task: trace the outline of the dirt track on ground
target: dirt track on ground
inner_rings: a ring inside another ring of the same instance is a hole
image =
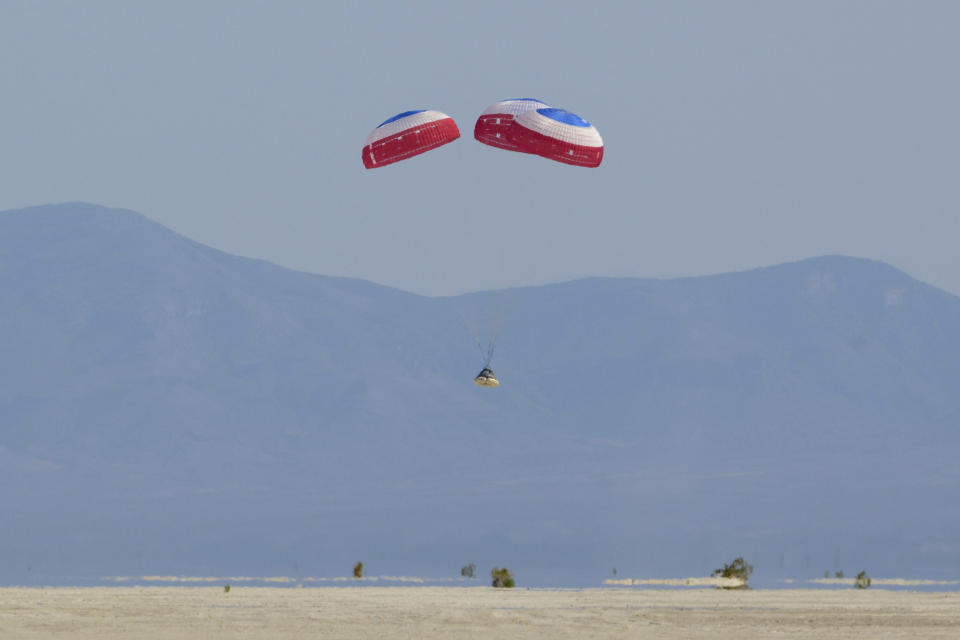
[[[657,638],[787,638],[960,638],[960,593],[927,593],[875,590],[760,590],[756,591],[596,589],[580,590],[496,590],[485,587],[358,587],[288,588],[233,587],[228,594],[220,587],[182,587],[6,588],[0,589],[0,638],[98,638],[121,637],[154,638],[289,638],[312,637],[355,639],[376,638]]]

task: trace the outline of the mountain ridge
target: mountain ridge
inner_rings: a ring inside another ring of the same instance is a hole
[[[527,289],[558,286],[582,282],[603,281],[621,281],[678,282],[714,278],[723,278],[745,274],[787,268],[793,265],[816,263],[824,264],[842,262],[871,264],[881,266],[953,298],[959,296],[917,279],[899,268],[882,261],[870,258],[837,254],[824,254],[776,264],[718,273],[671,277],[621,276],[588,276],[553,282],[529,285],[519,285],[498,289],[484,289],[449,295],[424,295],[357,277],[325,275],[281,265],[266,259],[236,255],[196,241],[153,220],[134,210],[116,207],[107,207],[82,201],[68,201],[61,203],[38,205],[0,211],[0,217],[9,216],[13,218],[21,216],[54,215],[79,216],[80,220],[91,222],[90,214],[109,216],[115,221],[131,217],[146,227],[171,235],[177,239],[204,251],[208,251],[230,260],[248,261],[293,273],[346,282],[367,284],[396,292],[432,299],[445,299],[480,294],[511,291],[517,289]]]

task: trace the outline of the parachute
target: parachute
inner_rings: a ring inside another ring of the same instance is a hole
[[[552,107],[540,100],[529,97],[496,101],[480,114],[474,126],[474,138],[481,143],[500,149],[532,154],[570,165],[585,167],[598,167],[602,162],[604,146],[601,136],[593,125],[579,116],[566,110]],[[381,123],[368,137],[362,150],[362,160],[365,167],[371,169],[395,163],[444,145],[460,137],[459,129],[451,117],[436,110],[414,110],[400,113]],[[476,385],[489,388],[499,387],[499,383],[490,366],[499,333],[503,312],[502,308],[497,317],[486,324],[490,327],[489,340],[481,339],[480,324],[464,319],[472,330],[483,359],[483,368],[473,381]]]
[[[474,138],[481,143],[497,148],[523,152],[509,135],[509,129],[517,116],[527,111],[549,107],[545,102],[530,98],[519,98],[499,101],[489,106],[477,119],[474,130]]]
[[[587,121],[566,110],[549,107],[526,110],[516,116],[507,133],[511,140],[520,150],[560,162],[583,167],[596,167],[600,165],[603,157],[603,142],[597,129]]]
[[[432,110],[414,110],[400,113],[384,121],[368,136],[362,151],[362,160],[365,167],[371,169],[388,165],[420,154],[456,140],[460,135],[459,129],[451,117],[441,112]]]

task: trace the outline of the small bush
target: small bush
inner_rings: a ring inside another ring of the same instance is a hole
[[[514,574],[508,568],[496,568],[496,567],[491,570],[492,586],[496,588],[511,588],[515,587]]]
[[[224,590],[225,593],[229,593],[231,589],[231,586],[228,584],[223,586]]]
[[[353,576],[358,579],[363,577],[363,562],[358,562],[353,569]]]
[[[841,569],[841,571],[836,571],[835,574],[835,578],[840,579],[841,579],[844,577],[844,573]]]
[[[738,579],[742,581],[742,585],[737,587],[722,587],[726,589],[746,588],[748,579],[753,571],[753,566],[749,564],[741,557],[738,557],[728,564],[725,564],[720,568],[714,571],[713,576],[717,577]]]
[[[467,578],[473,579],[476,575],[476,565],[472,563],[465,565],[461,568],[461,576]]]
[[[855,583],[856,587],[861,589],[865,589],[871,586],[872,582],[870,578],[867,575],[865,571],[861,571],[855,578]]]

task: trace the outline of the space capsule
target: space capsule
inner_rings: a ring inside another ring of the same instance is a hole
[[[494,388],[499,386],[499,382],[495,376],[493,370],[486,366],[474,379],[475,384],[482,387]]]

